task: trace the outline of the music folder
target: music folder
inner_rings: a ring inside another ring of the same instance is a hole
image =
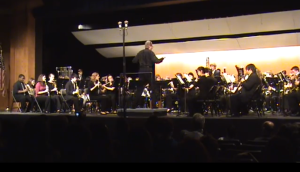
[[[183,79],[181,79],[183,78],[178,75],[176,75],[176,79],[177,79],[180,85],[185,85],[185,83]]]

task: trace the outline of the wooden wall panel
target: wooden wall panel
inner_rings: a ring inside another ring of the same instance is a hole
[[[4,92],[0,91],[0,110],[4,110],[8,105],[9,99],[8,93],[9,85],[10,61],[10,49],[9,51],[10,45],[10,17],[7,15],[0,15],[1,26],[0,29],[0,40],[2,48],[3,51],[2,51],[4,59],[5,67],[5,83]]]
[[[26,83],[29,78],[35,76],[35,20],[31,12],[33,8],[34,8],[42,4],[40,0],[21,0],[16,2],[13,8],[13,12],[11,16],[10,25],[10,30],[11,34],[10,39],[10,60],[9,64],[10,68],[10,72],[9,93],[11,92],[13,85],[17,80],[19,74],[24,74],[26,78]],[[10,105],[12,99],[11,94],[10,93],[8,101]]]

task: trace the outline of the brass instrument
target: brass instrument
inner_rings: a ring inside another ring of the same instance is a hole
[[[34,91],[35,90],[31,88],[29,84],[24,85],[28,88],[28,91],[27,91],[29,95],[34,96],[35,96]]]

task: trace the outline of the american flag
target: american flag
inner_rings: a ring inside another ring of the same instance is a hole
[[[4,59],[2,55],[2,51],[0,50],[1,51],[0,54],[0,93],[3,95],[1,96],[5,96],[5,70]]]

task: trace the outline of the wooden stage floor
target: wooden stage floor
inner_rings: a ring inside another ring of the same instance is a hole
[[[238,117],[228,117],[224,116],[218,117],[211,117],[210,115],[206,117],[205,129],[206,133],[213,135],[216,138],[221,137],[226,135],[226,129],[230,126],[235,126],[237,135],[242,141],[246,141],[254,138],[260,135],[262,123],[265,121],[273,121],[277,130],[282,124],[287,123],[291,123],[300,122],[300,117],[283,117],[282,115],[266,113],[265,117],[257,117],[257,115],[251,112],[248,116]],[[178,139],[180,138],[180,131],[184,129],[191,130],[191,118],[184,115],[178,116],[178,113],[170,113],[160,118],[168,118],[173,122],[174,126],[174,137]],[[122,118],[115,114],[109,114],[105,115],[95,114],[87,114],[84,119],[87,124],[92,123],[105,123],[110,130],[111,134],[115,134],[113,132],[117,119]],[[24,124],[30,117],[42,114],[40,113],[30,113],[8,112],[0,112],[0,120],[3,121],[3,120],[11,122],[19,126]],[[144,125],[148,117],[146,116],[136,116],[132,117],[127,117],[127,121],[131,126],[135,125]],[[74,114],[62,113],[53,113],[49,114],[46,114],[49,118],[63,115],[68,117],[69,119],[74,120],[79,119]]]

